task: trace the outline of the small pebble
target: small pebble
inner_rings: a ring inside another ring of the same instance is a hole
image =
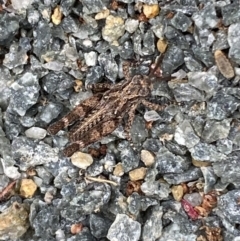
[[[28,129],[25,132],[26,136],[30,138],[37,139],[44,139],[47,133],[47,131],[45,129],[37,127],[32,127]]]
[[[184,190],[182,185],[178,185],[174,186],[171,188],[173,196],[176,201],[181,201],[182,198],[184,193]]]
[[[106,41],[111,43],[118,40],[118,38],[122,36],[124,33],[125,32],[124,21],[121,17],[115,17],[111,15],[109,15],[106,19],[106,23],[105,27],[102,30],[102,36]]]
[[[168,45],[166,41],[167,40],[159,39],[157,42],[157,48],[160,53],[164,53],[166,50]]]
[[[86,53],[84,54],[84,58],[87,66],[95,66],[97,62],[97,53],[93,51],[92,51],[88,53]]]
[[[146,174],[147,168],[141,167],[142,168],[138,168],[129,172],[129,176],[131,181],[135,181],[144,179],[144,178]]]
[[[81,232],[83,228],[83,224],[81,223],[75,223],[77,224],[73,224],[71,227],[71,232],[72,234],[76,234]]]
[[[63,15],[61,11],[61,10],[60,6],[56,6],[56,8],[55,8],[53,13],[51,17],[52,21],[55,25],[59,25],[61,22]]]
[[[118,163],[115,167],[114,172],[113,170],[113,175],[118,176],[122,176],[124,174],[124,170],[122,164],[123,163]]]
[[[31,6],[31,5],[33,1],[34,0],[21,0],[23,1],[17,0],[11,0],[11,4],[13,8],[14,9],[19,10],[26,9]]]
[[[21,176],[20,172],[19,174],[19,169],[17,167],[13,166],[7,166],[9,167],[5,167],[4,170],[5,175],[9,177],[10,178],[15,180],[20,178]]]
[[[155,160],[155,158],[153,154],[147,150],[142,150],[141,153],[141,160],[145,165],[146,166],[148,167],[154,164]]]
[[[82,81],[77,79],[76,81],[75,79],[75,83],[74,88],[75,92],[80,92],[80,90],[81,90],[83,86],[83,82]]]
[[[22,179],[21,182],[20,191],[20,195],[26,198],[32,198],[34,194],[37,189],[37,186],[33,180],[29,179]]]
[[[93,162],[93,160],[92,156],[86,153],[81,152],[77,152],[75,153],[71,156],[71,158],[72,164],[78,167],[78,168],[85,169],[90,166]]]
[[[192,164],[197,167],[204,167],[212,165],[211,164],[211,162],[204,161],[200,161],[193,159],[192,160]]]
[[[29,213],[27,205],[16,202],[13,202],[11,206],[4,210],[1,210],[0,219],[0,234],[1,240],[19,240],[19,239],[27,230],[29,226]]]
[[[155,111],[153,110],[152,110],[145,112],[144,117],[144,118],[147,122],[159,120],[160,119],[160,115]]]
[[[65,234],[63,230],[62,229],[58,229],[55,233],[56,237],[55,236],[56,240],[56,241],[60,241],[67,240],[65,238]]]
[[[137,29],[139,25],[139,21],[134,19],[127,19],[125,22],[125,27],[126,31],[128,31],[130,33],[134,33]]]
[[[219,70],[224,77],[228,79],[230,79],[234,77],[235,75],[234,70],[230,62],[223,52],[220,50],[216,50],[214,54],[215,60]]]
[[[147,18],[153,18],[157,16],[158,15],[160,10],[158,4],[148,5],[149,4],[144,4],[143,7],[143,12]]]
[[[190,194],[185,194],[184,196],[184,200],[188,201],[193,207],[198,206],[202,203],[202,197],[199,193],[195,192]]]
[[[53,196],[50,192],[46,191],[48,192],[45,193],[44,200],[47,204],[50,204],[52,202]]]

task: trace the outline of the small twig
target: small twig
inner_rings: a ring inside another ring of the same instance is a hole
[[[6,186],[0,194],[0,201],[1,201],[7,198],[12,189],[16,183],[16,180],[12,182]]]
[[[108,183],[113,185],[116,186],[118,185],[116,182],[104,179],[100,178],[97,178],[89,176],[85,176],[85,179],[92,181],[94,181],[104,183]]]

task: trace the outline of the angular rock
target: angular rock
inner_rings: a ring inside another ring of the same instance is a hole
[[[240,169],[239,160],[240,155],[239,151],[236,151],[229,155],[227,159],[223,161],[214,163],[213,166],[214,173],[219,177],[221,178],[222,183],[232,183],[239,187],[240,187],[240,177],[239,173]]]
[[[192,148],[189,149],[189,150],[191,153],[191,155],[195,160],[202,161],[218,162],[226,159],[226,155],[223,154],[218,152],[216,146],[214,145],[200,142]]]
[[[207,120],[204,127],[202,134],[202,138],[208,143],[211,143],[221,139],[227,138],[230,130],[230,126],[232,119],[224,119],[226,120],[219,121],[211,120]]]
[[[11,85],[12,93],[12,95],[9,103],[8,110],[10,112],[16,113],[21,116],[24,116],[27,110],[37,102],[39,94],[40,87],[39,85],[37,76],[36,76],[29,72],[27,72],[20,78]]]
[[[108,231],[112,223],[110,220],[105,217],[101,217],[100,215],[92,214],[90,214],[90,226],[91,232],[93,235],[95,237],[99,239],[99,238],[103,238],[107,236]]]
[[[202,173],[200,169],[195,167],[191,167],[191,168],[183,173],[177,174],[166,174],[162,177],[170,184],[174,184],[174,185],[183,183],[184,182],[188,182],[196,180],[201,177],[202,177]]]
[[[200,139],[195,133],[189,121],[185,120],[179,124],[176,129],[176,131],[174,137],[175,141],[180,145],[183,145],[187,147],[187,148],[191,148],[197,144],[200,140]]]
[[[155,205],[157,206],[152,207],[150,211],[147,216],[147,219],[144,225],[143,224],[142,239],[144,241],[154,241],[162,236],[162,222],[163,210],[161,206],[159,205]]]
[[[3,211],[0,215],[0,239],[3,240],[17,240],[26,232],[29,227],[29,221],[28,219],[29,209],[26,204],[22,204],[15,202],[11,205],[11,206]]]
[[[31,139],[29,139],[25,137],[20,137],[13,140],[12,145],[12,149],[13,157],[20,160],[20,169],[25,170],[29,167],[33,167],[37,165],[40,165],[45,164],[49,162],[56,162],[58,159],[58,151],[56,148],[52,148],[48,145],[44,143],[42,143],[38,144]]]
[[[126,215],[124,214],[118,214],[115,220],[108,231],[107,237],[109,240],[120,241],[124,240],[129,241],[138,241],[140,237],[141,231],[141,224],[138,222],[133,220]]]
[[[219,211],[220,212],[222,213],[224,217],[232,223],[235,224],[240,222],[240,213],[238,212],[239,208],[239,207],[240,190],[238,189],[237,189],[236,190],[228,191],[228,193],[221,195],[218,199],[218,207],[217,207]]]
[[[163,149],[160,149],[156,156],[155,161],[154,167],[158,170],[158,172],[162,174],[171,173],[181,173],[187,170],[189,167],[191,163],[190,159],[186,158],[188,157],[183,157],[176,155],[175,155],[168,151],[169,150],[165,148],[161,148]]]
[[[124,33],[125,29],[124,24],[124,20],[120,17],[114,17],[113,15],[109,15],[106,19],[106,24],[104,28],[102,29],[102,33],[103,39],[111,43],[118,40]]]
[[[5,12],[1,12],[0,15],[0,27],[1,31],[0,40],[0,45],[9,46],[9,45],[17,32],[19,28],[19,21],[17,17],[13,15],[12,16],[9,14]]]

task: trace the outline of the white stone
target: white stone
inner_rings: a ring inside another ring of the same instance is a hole
[[[160,119],[160,116],[156,111],[153,110],[145,112],[144,117],[144,118],[147,122],[151,121],[155,121]]]
[[[71,157],[72,164],[78,167],[78,168],[85,169],[93,163],[93,159],[92,156],[86,153],[81,152],[78,152],[74,153]]]
[[[97,53],[93,51],[92,51],[88,53],[84,53],[84,58],[87,66],[95,66],[97,63]]]
[[[139,21],[134,19],[127,19],[125,23],[125,27],[126,31],[128,31],[130,33],[134,33],[138,27],[139,25]]]
[[[33,0],[13,0],[11,1],[12,3],[12,7],[17,10],[26,9],[32,4]]]
[[[8,177],[15,180],[20,178],[21,176],[22,175],[18,172],[18,168],[13,166],[9,166],[9,167],[4,168],[4,174]]]
[[[25,135],[30,138],[37,139],[41,139],[45,138],[45,137],[47,133],[47,131],[45,129],[37,127],[33,127],[29,128],[29,129],[25,131]]]

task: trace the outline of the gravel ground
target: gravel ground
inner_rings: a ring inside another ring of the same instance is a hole
[[[170,241],[174,240],[189,241],[240,241],[240,86],[240,6],[238,0],[178,0],[174,1],[140,0],[0,0],[0,231],[0,240],[39,241],[72,241],[76,240],[87,241]],[[170,82],[156,77],[148,100],[168,106],[162,111],[154,111],[141,105],[137,108],[131,131],[132,144],[125,138],[124,121],[114,132],[68,158],[61,152],[68,144],[68,128],[50,136],[46,129],[80,103],[95,94],[86,86],[97,83],[124,83],[122,64],[126,62],[136,63],[130,69],[132,75],[149,75],[151,67],[160,55],[164,56],[158,71],[163,77],[172,75]]]

